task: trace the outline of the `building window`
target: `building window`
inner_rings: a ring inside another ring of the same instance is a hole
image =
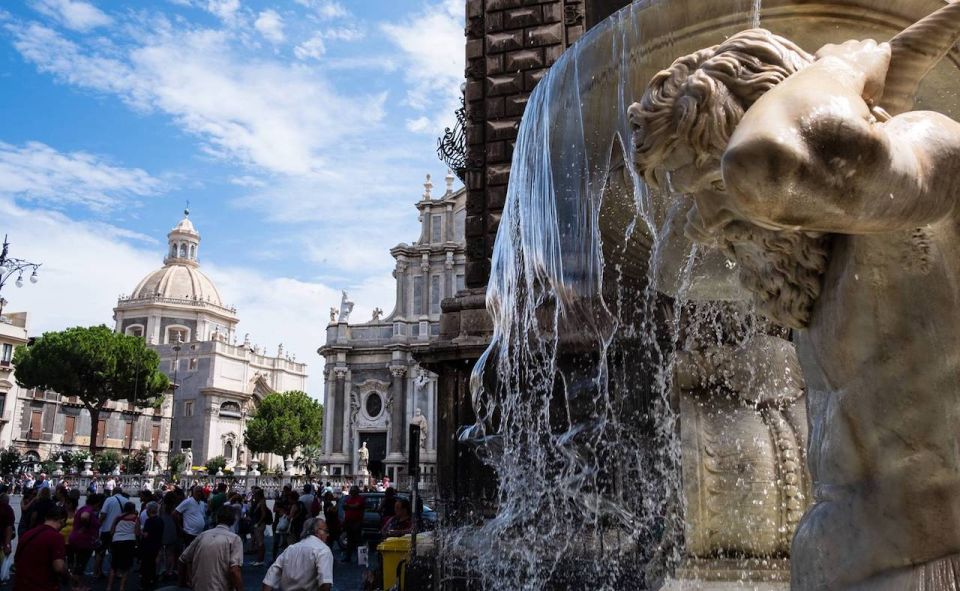
[[[368,416],[372,418],[376,418],[381,414],[383,407],[383,403],[382,399],[378,393],[372,392],[367,397],[365,403],[365,409]]]
[[[177,372],[178,370],[179,360],[177,359],[171,359],[170,362],[170,371],[173,372]]]
[[[8,343],[4,343],[2,347],[2,356],[0,359],[4,364],[9,364],[12,359],[13,351],[13,346]]]
[[[76,416],[65,416],[65,422],[64,443],[74,443],[76,428]]]
[[[138,324],[134,324],[127,327],[125,333],[130,336],[141,337],[145,336],[144,335],[144,329],[143,325]]]
[[[190,258],[193,259],[196,257],[196,245],[191,244],[190,247]]]
[[[221,417],[232,418],[241,418],[241,409],[239,403],[232,401],[228,401],[221,404],[219,414]]]
[[[193,371],[197,370],[198,366],[198,358],[193,357],[189,361],[189,365],[188,370]]]
[[[228,439],[225,443],[223,449],[223,455],[226,460],[231,461],[233,460],[234,448],[232,440]]]
[[[465,278],[464,274],[456,274],[456,290],[459,291],[465,289]]]
[[[6,392],[0,392],[0,416],[1,418],[3,414],[5,409],[5,402],[7,394]]]
[[[194,403],[191,401],[186,401],[184,404],[184,417],[193,417],[193,411]]]
[[[187,258],[187,249],[186,244],[181,244],[180,247],[180,258]]]
[[[183,439],[185,440],[181,440],[181,449],[192,449],[192,440],[188,439]]]
[[[170,255],[168,256],[172,257],[176,257],[177,255],[177,245],[175,244],[171,244]]]
[[[431,241],[435,243],[439,242],[443,242],[442,231],[442,215],[431,215]]]
[[[460,242],[464,241],[466,210],[462,209],[454,213],[454,240]]]
[[[190,338],[190,331],[187,327],[181,326],[171,326],[167,328],[167,333],[166,344],[175,344],[178,342],[189,342]]]
[[[423,293],[424,287],[424,276],[415,276],[413,283],[413,314],[417,315],[426,313],[425,312]]]
[[[431,288],[430,311],[431,314],[440,314],[441,287],[441,277],[438,275],[433,275],[431,281]]]

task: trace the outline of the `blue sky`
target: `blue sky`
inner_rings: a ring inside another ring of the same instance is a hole
[[[436,138],[452,120],[463,75],[463,0],[292,0],[285,2],[242,0],[163,0],[124,2],[101,0],[18,0],[0,4],[0,233],[9,233],[13,255],[44,263],[40,284],[4,288],[8,311],[28,310],[32,334],[79,324],[109,323],[117,295],[129,293],[142,276],[161,265],[167,231],[178,221],[186,200],[201,235],[201,266],[217,284],[226,303],[238,306],[240,333],[251,332],[253,341],[274,350],[279,342],[311,365],[310,393],[320,395],[322,365],[314,350],[322,343],[329,307],[337,304],[341,287],[357,300],[356,319],[378,306],[389,311],[393,302],[391,245],[418,237],[415,203],[422,192],[423,175],[431,173],[440,192],[445,169],[435,156]]]

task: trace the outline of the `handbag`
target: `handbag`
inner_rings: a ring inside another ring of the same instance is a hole
[[[288,516],[282,515],[279,519],[276,527],[277,533],[285,534],[289,532],[290,522]]]

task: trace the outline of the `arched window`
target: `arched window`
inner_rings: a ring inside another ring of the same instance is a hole
[[[223,449],[223,455],[225,459],[229,460],[233,460],[234,449],[234,445],[232,440],[228,439],[225,443]]]
[[[144,329],[143,325],[139,324],[134,324],[129,326],[125,330],[125,334],[130,336],[143,337],[144,335]]]
[[[165,344],[176,344],[178,341],[178,336],[180,342],[186,343],[190,341],[190,329],[184,326],[175,325],[167,327]]]
[[[191,259],[195,259],[196,255],[196,245],[192,244],[190,246],[190,255],[189,255]]]
[[[226,401],[221,404],[219,414],[221,417],[230,418],[241,418],[241,409],[239,403],[232,401]]]
[[[186,258],[187,256],[187,248],[186,244],[181,244],[180,247],[180,258]]]
[[[170,257],[176,257],[177,255],[177,245],[175,244],[171,244],[170,247]]]

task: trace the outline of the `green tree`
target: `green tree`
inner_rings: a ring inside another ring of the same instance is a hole
[[[179,477],[178,475],[181,473],[184,467],[186,456],[182,453],[177,451],[177,453],[170,455],[168,459],[168,468],[171,474],[171,477],[176,481]]]
[[[12,445],[0,452],[0,472],[3,475],[10,475],[16,473],[21,469],[22,457],[20,452]]]
[[[271,393],[262,400],[253,417],[248,423],[244,435],[244,442],[247,448],[254,453],[268,452],[280,455],[285,459],[291,457],[299,446],[319,445],[322,438],[323,405],[301,391],[287,391],[280,393]]]
[[[18,347],[14,356],[17,383],[22,387],[55,391],[66,396],[77,396],[88,411],[91,419],[90,454],[96,454],[100,412],[108,400],[130,401],[140,406],[157,406],[162,400],[161,396],[170,386],[169,380],[159,369],[159,357],[156,352],[148,348],[142,338],[119,334],[102,325],[88,328],[76,327],[62,331],[45,333],[30,345]]]
[[[149,448],[142,448],[124,457],[122,463],[126,474],[143,474],[146,470],[147,459],[146,456]]]
[[[219,471],[226,467],[227,462],[224,456],[220,455],[221,456],[216,456],[207,460],[205,467],[207,468],[207,472],[209,476],[213,476]]]
[[[118,452],[111,450],[106,450],[94,457],[94,462],[97,469],[100,474],[110,474],[121,462],[121,457]]]
[[[323,454],[321,446],[309,444],[301,447],[299,456],[296,461],[296,465],[303,468],[309,477],[314,470],[320,466],[321,458]]]

